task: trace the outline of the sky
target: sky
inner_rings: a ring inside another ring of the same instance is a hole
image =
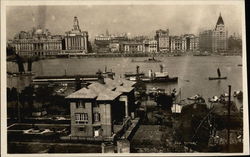
[[[27,31],[32,29],[30,28],[40,26],[43,28],[47,28],[53,34],[60,34],[62,35],[73,28],[73,20],[74,16],[78,17],[80,28],[83,31],[88,31],[90,39],[93,39],[95,35],[104,34],[108,30],[110,34],[129,33],[133,36],[140,35],[145,35],[154,36],[156,29],[169,29],[171,35],[178,35],[191,33],[198,35],[200,31],[208,29],[214,29],[216,23],[220,13],[221,13],[226,27],[230,35],[234,33],[241,35],[242,27],[241,29],[242,20],[241,16],[242,12],[240,6],[232,5],[82,5],[78,6],[7,6],[6,11],[6,23],[7,39],[13,38],[15,34],[21,31]]]

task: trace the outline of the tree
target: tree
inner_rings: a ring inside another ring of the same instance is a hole
[[[173,104],[173,100],[172,96],[164,94],[161,94],[157,96],[156,99],[157,104],[163,108],[161,109],[170,110],[171,110],[171,108]]]
[[[90,41],[87,42],[87,47],[88,53],[92,53],[93,51],[92,46]]]

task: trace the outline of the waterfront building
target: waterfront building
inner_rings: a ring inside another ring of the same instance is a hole
[[[33,28],[32,30],[27,32],[23,31],[21,31],[17,34],[16,34],[14,38],[11,42],[10,45],[15,48],[16,53],[21,56],[55,56],[61,53],[62,49],[62,38],[64,37],[57,35],[51,35],[51,33],[46,29],[44,30],[40,28],[37,29]]]
[[[106,33],[106,34],[97,35],[95,38],[94,42],[96,47],[96,51],[99,53],[117,52],[120,50],[120,43],[126,41],[128,41],[128,37],[126,33],[118,34],[109,34],[107,30]]]
[[[183,36],[186,41],[186,51],[197,51],[199,48],[199,37],[198,37],[193,34],[186,34]]]
[[[143,52],[143,44],[144,46],[143,42],[133,41],[125,41],[127,42],[123,42],[121,43],[121,47],[120,47],[122,52],[128,53],[131,52],[129,53],[134,53]]]
[[[213,31],[211,30],[206,30],[202,32],[199,34],[200,42],[199,40],[200,45],[200,49],[203,51],[208,51],[212,52],[213,46]]]
[[[170,40],[169,33],[169,29],[163,30],[159,29],[161,30],[157,30],[156,33],[155,38],[157,41],[157,51],[160,52],[169,52],[170,48]]]
[[[114,126],[115,124],[124,122],[125,119],[130,117],[135,110],[134,97],[134,87],[135,83],[127,80],[121,79],[113,79],[100,77],[98,82],[93,83],[86,87],[84,87],[69,95],[65,98],[69,101],[70,106],[71,122],[71,137],[93,138],[108,138],[114,136]]]
[[[151,39],[147,39],[143,41],[143,52],[156,53],[157,51],[157,40]]]
[[[199,37],[200,41],[200,49],[203,51],[217,52],[218,51],[226,51],[228,46],[227,45],[227,39],[228,33],[225,27],[225,25],[222,17],[221,14],[220,14],[216,24],[215,29],[211,30],[206,30],[200,33]]]
[[[173,52],[184,52],[186,49],[186,42],[185,38],[184,38],[181,36],[171,36],[170,39],[170,51]]]
[[[120,48],[120,45],[118,40],[115,40],[111,41],[109,45],[110,51],[114,53],[115,52],[119,52]]]
[[[79,55],[84,54],[88,52],[88,32],[86,31],[81,31],[81,30],[79,26],[79,22],[77,18],[78,17],[74,17],[73,24],[73,29],[71,31],[65,32],[65,40],[64,38],[65,44],[65,49],[64,54],[77,54]]]
[[[97,53],[106,53],[110,52],[110,48],[111,38],[109,35],[99,35],[95,37],[94,43],[97,49],[97,51],[96,49]]]

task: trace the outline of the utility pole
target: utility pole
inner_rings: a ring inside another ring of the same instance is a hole
[[[230,125],[229,127],[230,123],[230,114],[231,100],[231,85],[227,86],[229,87],[229,92],[228,107],[228,119],[227,130],[228,128],[227,133],[227,147],[228,153],[230,150],[229,151],[230,147],[229,149],[230,146]]]
[[[21,114],[20,109],[19,96],[19,91],[18,89],[17,96],[17,105],[18,119],[19,124],[21,121]]]

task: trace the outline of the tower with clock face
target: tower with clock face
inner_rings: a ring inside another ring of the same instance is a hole
[[[227,31],[222,17],[221,14],[220,14],[218,19],[214,30],[213,31],[213,38],[212,42],[213,40],[212,47],[214,52],[218,51],[222,52],[220,51],[226,51],[227,49],[227,39],[228,33]]]

